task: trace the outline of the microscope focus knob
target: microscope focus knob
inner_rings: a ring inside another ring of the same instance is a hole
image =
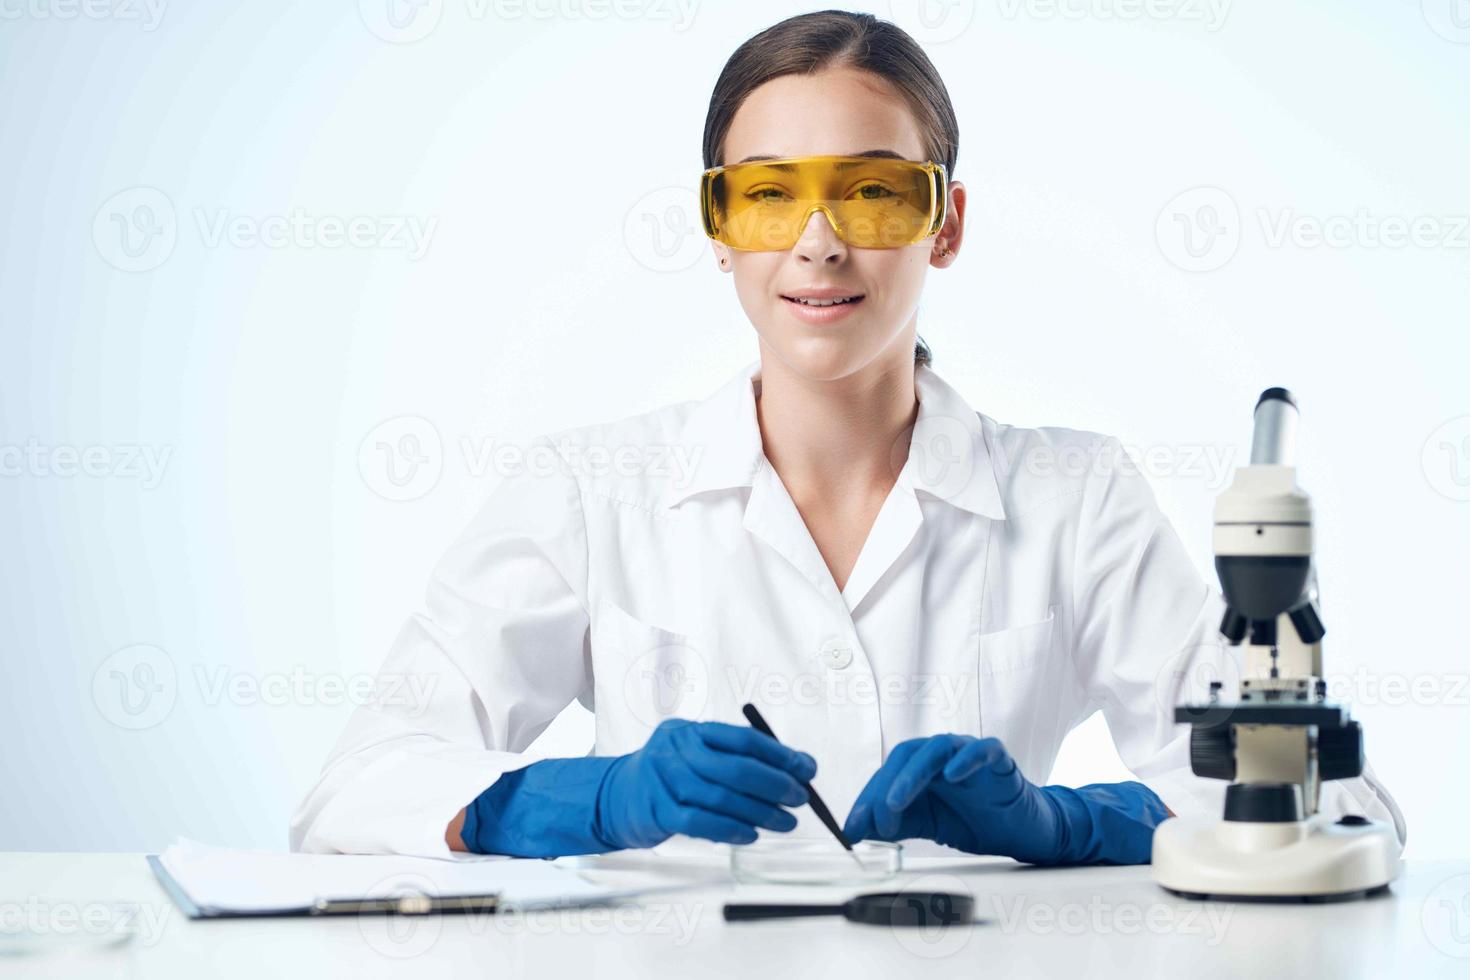
[[[1194,774],[1201,777],[1232,781],[1236,774],[1235,743],[1232,726],[1225,723],[1211,725],[1197,725],[1191,729],[1190,749],[1191,767]]]
[[[1319,779],[1324,781],[1359,777],[1362,773],[1364,764],[1364,750],[1361,729],[1357,721],[1350,721],[1339,728],[1323,728],[1318,730],[1317,745]]]

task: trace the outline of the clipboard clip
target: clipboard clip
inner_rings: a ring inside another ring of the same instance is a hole
[[[399,895],[365,899],[318,899],[310,910],[312,915],[355,914],[383,913],[412,916],[440,913],[497,912],[499,905],[499,894],[477,895],[434,896],[418,892],[409,892]]]

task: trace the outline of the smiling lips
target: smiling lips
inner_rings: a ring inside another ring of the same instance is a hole
[[[814,288],[801,290],[788,294],[782,294],[781,298],[790,308],[797,318],[812,324],[829,324],[846,316],[865,299],[864,294],[838,288]]]

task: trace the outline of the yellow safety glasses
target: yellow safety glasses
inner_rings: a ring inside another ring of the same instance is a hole
[[[843,242],[858,248],[895,248],[915,244],[936,234],[945,222],[948,178],[943,164],[861,156],[811,156],[746,162],[704,171],[701,181],[701,211],[706,236],[735,249],[758,251],[788,250],[796,244],[814,211],[823,212]]]

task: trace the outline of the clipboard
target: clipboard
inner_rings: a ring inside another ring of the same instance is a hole
[[[312,905],[274,909],[258,909],[246,910],[222,909],[198,905],[166,868],[158,855],[147,855],[147,862],[163,890],[189,920],[307,917],[352,914],[382,914],[415,916],[439,913],[456,914],[496,914],[500,909],[500,893],[435,896],[417,893],[375,898],[347,899],[320,899]]]

